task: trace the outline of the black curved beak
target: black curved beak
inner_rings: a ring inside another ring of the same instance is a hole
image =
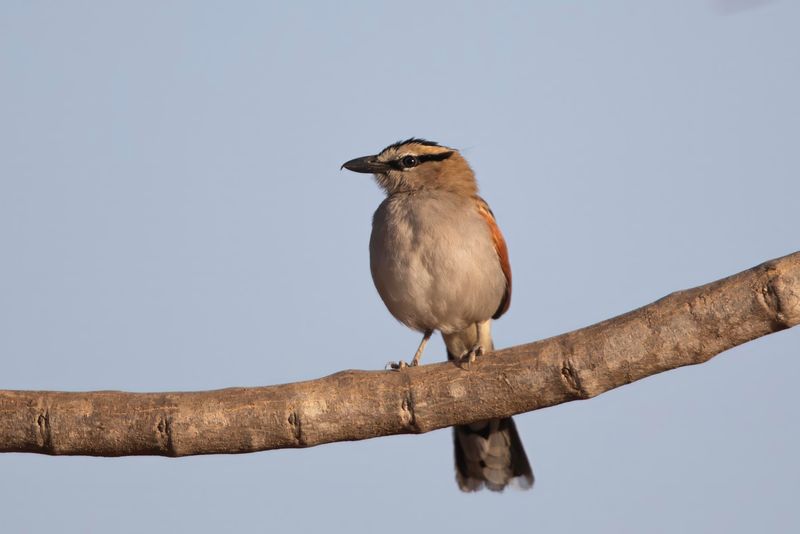
[[[340,167],[354,172],[378,174],[387,172],[391,168],[388,164],[378,161],[376,154],[349,160]]]

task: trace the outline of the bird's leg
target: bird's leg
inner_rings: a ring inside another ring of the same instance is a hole
[[[433,330],[426,330],[421,341],[419,346],[412,360],[411,365],[412,367],[418,365],[425,347],[431,336],[432,336]]]
[[[425,347],[433,333],[433,330],[426,330],[421,341],[419,346],[410,364],[410,365],[402,360],[398,362],[391,362],[386,366],[396,370],[402,369],[406,367],[413,367],[418,365]]]

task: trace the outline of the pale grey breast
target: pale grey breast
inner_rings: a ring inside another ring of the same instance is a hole
[[[394,317],[415,330],[437,329],[445,333],[457,332],[476,322],[489,319],[497,309],[505,292],[506,283],[488,225],[476,208],[472,198],[444,191],[418,191],[396,194],[386,198],[374,214],[370,248],[371,270],[374,283],[382,299]]]

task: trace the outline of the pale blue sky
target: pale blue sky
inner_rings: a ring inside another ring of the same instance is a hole
[[[494,325],[497,346],[510,346],[574,329],[799,249],[800,208],[800,4],[786,0],[726,11],[720,1],[490,2],[33,2],[5,0],[0,12],[0,389],[190,390],[279,383],[318,377],[346,368],[378,369],[388,360],[411,357],[419,337],[392,319],[372,287],[368,267],[369,220],[382,195],[368,177],[339,171],[340,163],[414,134],[461,148],[474,167],[508,241],[515,275],[511,311]],[[0,454],[0,507],[3,532],[275,531],[422,532],[793,532],[800,531],[798,401],[800,330],[787,331],[744,345],[702,366],[664,373],[599,397],[519,416],[517,422],[538,479],[533,492],[463,495],[455,488],[450,431],[231,457],[94,459]],[[444,358],[438,337],[425,355],[428,362]]]

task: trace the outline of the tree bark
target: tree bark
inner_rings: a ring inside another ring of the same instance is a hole
[[[724,279],[689,290],[676,292],[654,303],[600,323],[559,336],[502,350],[479,358],[469,366],[441,363],[394,371],[344,371],[317,380],[265,387],[170,393],[0,391],[0,452],[27,452],[57,455],[121,456],[126,455],[178,456],[246,452],[315,445],[405,433],[422,433],[449,426],[521,413],[579,399],[586,399],[628,383],[667,370],[703,362],[729,348],[800,323],[800,251]]]

